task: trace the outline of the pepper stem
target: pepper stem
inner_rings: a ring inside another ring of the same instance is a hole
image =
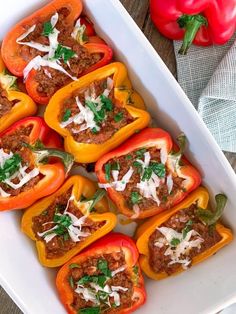
[[[52,148],[45,148],[41,141],[35,141],[37,142],[33,145],[31,145],[27,143],[23,143],[23,147],[24,146],[31,150],[33,153],[34,154],[36,163],[39,163],[44,161],[48,159],[46,158],[52,157],[56,157],[62,160],[67,172],[69,172],[73,165],[74,159],[74,157],[70,154],[66,152]]]
[[[227,197],[223,194],[217,194],[215,197],[216,204],[216,208],[214,212],[213,212],[210,210],[208,210],[200,208],[197,209],[196,213],[200,220],[205,224],[209,226],[213,225],[219,220],[222,215],[227,202]]]
[[[180,27],[185,29],[185,33],[183,43],[179,51],[179,54],[184,55],[186,55],[188,50],[192,43],[200,27],[204,25],[207,26],[208,22],[206,18],[200,14],[195,15],[191,15],[183,14],[177,21]]]

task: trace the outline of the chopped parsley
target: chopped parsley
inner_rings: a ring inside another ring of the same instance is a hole
[[[142,199],[142,197],[139,193],[135,191],[136,192],[131,192],[131,196],[130,199],[132,204],[135,205],[133,204],[138,204]]]
[[[43,26],[43,30],[42,35],[45,36],[49,36],[52,32],[53,34],[53,27],[50,21],[48,21],[44,23]]]
[[[182,231],[183,239],[185,239],[187,234],[191,229],[191,227],[193,223],[192,219],[191,221],[190,219],[186,224],[184,229]]]
[[[132,159],[132,155],[126,155],[125,159],[127,160],[131,160]]]
[[[77,313],[80,314],[100,314],[101,312],[100,307],[89,307],[87,308],[79,309]]]
[[[116,122],[120,122],[123,118],[123,112],[121,112],[117,113],[114,117],[114,121]]]
[[[69,48],[63,46],[59,44],[57,47],[57,48],[54,54],[54,59],[58,59],[62,58],[65,63],[71,58],[74,56],[75,56],[75,52]]]
[[[98,132],[98,131],[96,127],[93,127],[91,130],[91,131],[93,134],[97,134]]]
[[[78,268],[82,267],[80,265],[76,263],[73,263],[69,265],[70,270],[71,269]]]
[[[150,165],[150,166],[152,170],[157,176],[161,178],[165,177],[166,173],[165,166],[164,164],[155,162],[151,162]]]
[[[133,266],[133,271],[135,275],[138,275],[139,271],[139,269],[137,265]]]
[[[111,177],[111,164],[105,164],[105,179],[108,181],[110,181]]]
[[[101,110],[97,111],[97,104],[91,101],[86,100],[85,103],[86,106],[93,112],[94,116],[94,121],[99,124],[100,123],[102,123],[105,118],[106,114],[105,110],[103,107]]]
[[[105,283],[107,279],[108,278],[104,275],[99,275],[95,276],[97,275],[92,276],[86,275],[79,279],[79,282],[78,280],[77,284],[82,285],[86,284],[87,283],[91,283],[91,282],[96,284],[103,288]]]
[[[111,170],[120,170],[120,164],[117,162],[115,162],[111,164]]]
[[[18,154],[13,154],[10,158],[6,160],[2,167],[0,169],[0,182],[2,182],[7,179],[11,177],[13,174],[19,170],[22,159],[20,155]]]
[[[102,259],[100,260],[98,260],[97,267],[105,276],[110,277],[111,277],[111,272],[108,266],[108,262],[106,260]]]
[[[176,238],[173,238],[170,243],[172,245],[170,246],[176,247],[179,243],[180,245],[181,240],[180,242],[180,239]]]
[[[149,166],[150,167],[145,167],[144,170],[141,180],[143,181],[147,180],[147,181],[151,178],[152,174],[153,171],[151,167]]]
[[[102,94],[101,96],[100,94],[100,97],[101,101],[104,106],[107,112],[108,111],[112,111],[113,109],[113,105],[111,99]]]
[[[145,151],[146,153],[146,149],[144,148],[137,150],[135,153],[138,158],[143,158],[144,156]]]
[[[44,236],[45,237],[50,234],[53,233],[54,233],[59,236],[63,236],[63,237],[65,241],[69,239],[68,234],[68,227],[72,224],[72,220],[70,216],[66,215],[57,214],[57,211],[54,216],[53,221],[56,225],[56,228],[45,233]]]
[[[64,122],[68,121],[71,115],[71,110],[70,109],[66,109],[66,110],[62,118],[62,122]]]
[[[74,288],[74,281],[72,276],[71,275],[68,279],[70,285],[73,290]]]

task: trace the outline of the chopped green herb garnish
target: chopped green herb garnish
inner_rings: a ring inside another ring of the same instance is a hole
[[[137,265],[133,266],[133,271],[135,275],[138,275],[139,271],[139,269]]]
[[[72,289],[74,289],[74,281],[72,276],[71,276],[68,278],[69,282],[69,283]]]
[[[86,308],[80,309],[78,311],[78,314],[100,314],[101,312],[100,308],[98,307],[90,307]]]
[[[104,275],[92,276],[86,275],[79,279],[79,281],[77,283],[80,285],[84,285],[84,284],[92,282],[99,285],[100,287],[104,287],[105,281],[106,283],[107,277]]]
[[[96,103],[95,103],[91,101],[86,100],[85,103],[86,106],[93,112],[94,116],[94,121],[97,123],[102,123],[105,118],[106,114],[104,108],[103,108],[99,111],[97,111],[97,108]]]
[[[132,159],[132,155],[126,155],[125,159],[127,160],[131,160]]]
[[[62,122],[64,122],[68,121],[71,115],[71,110],[70,109],[66,109],[66,110],[62,118]]]
[[[80,265],[76,263],[73,263],[69,265],[69,268],[72,269],[77,268],[81,268],[81,266]]]
[[[138,173],[142,173],[143,167],[141,163],[137,161],[134,161],[133,164],[134,167],[137,168]]]
[[[152,170],[157,176],[161,178],[165,177],[166,173],[165,166],[164,164],[155,162],[151,162],[150,165],[150,166]]]
[[[49,36],[53,31],[53,27],[50,21],[48,21],[44,23],[43,26],[43,30],[42,35],[45,36]]]
[[[59,44],[57,47],[57,48],[54,54],[54,59],[58,59],[63,58],[63,59],[65,63],[71,58],[75,55],[75,52],[69,48],[65,47],[63,47],[63,46]]]
[[[181,240],[180,242],[180,239],[176,238],[173,238],[170,243],[172,247],[173,246],[176,247],[179,243],[180,245]]]
[[[112,111],[113,109],[113,105],[111,99],[102,94],[101,96],[100,94],[100,98],[102,102],[102,103],[104,106],[107,112],[108,111]]]
[[[105,164],[105,179],[108,181],[110,181],[111,177],[111,164]]]
[[[162,202],[166,202],[168,199],[168,198],[165,194],[162,198]]]
[[[114,117],[114,121],[116,122],[120,122],[123,118],[123,112],[121,112],[117,113]]]
[[[67,228],[72,224],[72,220],[70,216],[66,215],[60,215],[56,214],[53,219],[54,223],[58,224],[66,228]]]
[[[44,216],[48,215],[48,211],[46,210],[45,210],[40,214],[43,216]]]
[[[146,150],[147,149],[143,148],[139,150],[138,150],[135,152],[137,157],[139,158],[143,158],[144,156],[144,152],[145,154]]]
[[[147,180],[147,181],[151,178],[152,174],[153,171],[151,167],[146,167],[144,170],[141,180],[143,181]]]
[[[96,127],[93,127],[91,130],[91,131],[93,134],[97,134],[98,132],[98,131]]]
[[[187,235],[187,234],[191,229],[191,225],[192,227],[193,221],[191,220],[189,220],[186,224],[183,230],[182,231],[183,239],[185,239]]]
[[[18,154],[13,154],[10,158],[6,160],[2,167],[0,169],[0,182],[2,182],[7,179],[11,177],[13,174],[19,170],[22,159],[20,155]]]
[[[63,236],[63,240],[66,241],[70,240],[69,239],[69,234],[67,233],[66,232]]]
[[[142,196],[137,192],[131,192],[131,197],[130,197],[132,205],[133,204],[137,204],[142,200]]]
[[[109,268],[108,267],[108,262],[106,260],[100,259],[102,260],[98,260],[97,267],[105,276],[110,277],[111,277],[111,272]]]
[[[111,170],[120,170],[120,164],[117,162],[115,162],[111,164]]]

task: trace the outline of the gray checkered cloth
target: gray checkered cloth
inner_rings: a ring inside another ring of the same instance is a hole
[[[177,53],[182,43],[176,41],[174,44],[177,63],[178,81],[192,102],[197,111],[215,138],[222,150],[236,152],[236,39],[235,35],[225,46],[198,47],[193,45],[186,56],[182,56]]]

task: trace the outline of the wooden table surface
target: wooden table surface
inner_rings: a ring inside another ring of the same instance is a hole
[[[169,40],[160,35],[153,25],[150,19],[149,10],[149,0],[120,0],[133,18],[137,24],[142,30],[148,39],[152,44],[163,60],[175,77],[177,77],[176,69],[176,65],[173,47],[172,41]],[[19,309],[1,287],[0,289],[0,306],[1,304],[0,313],[3,314],[18,314],[22,313]],[[236,154],[226,153],[226,156],[230,162],[236,172]],[[47,313],[50,314],[55,314],[53,313]]]

